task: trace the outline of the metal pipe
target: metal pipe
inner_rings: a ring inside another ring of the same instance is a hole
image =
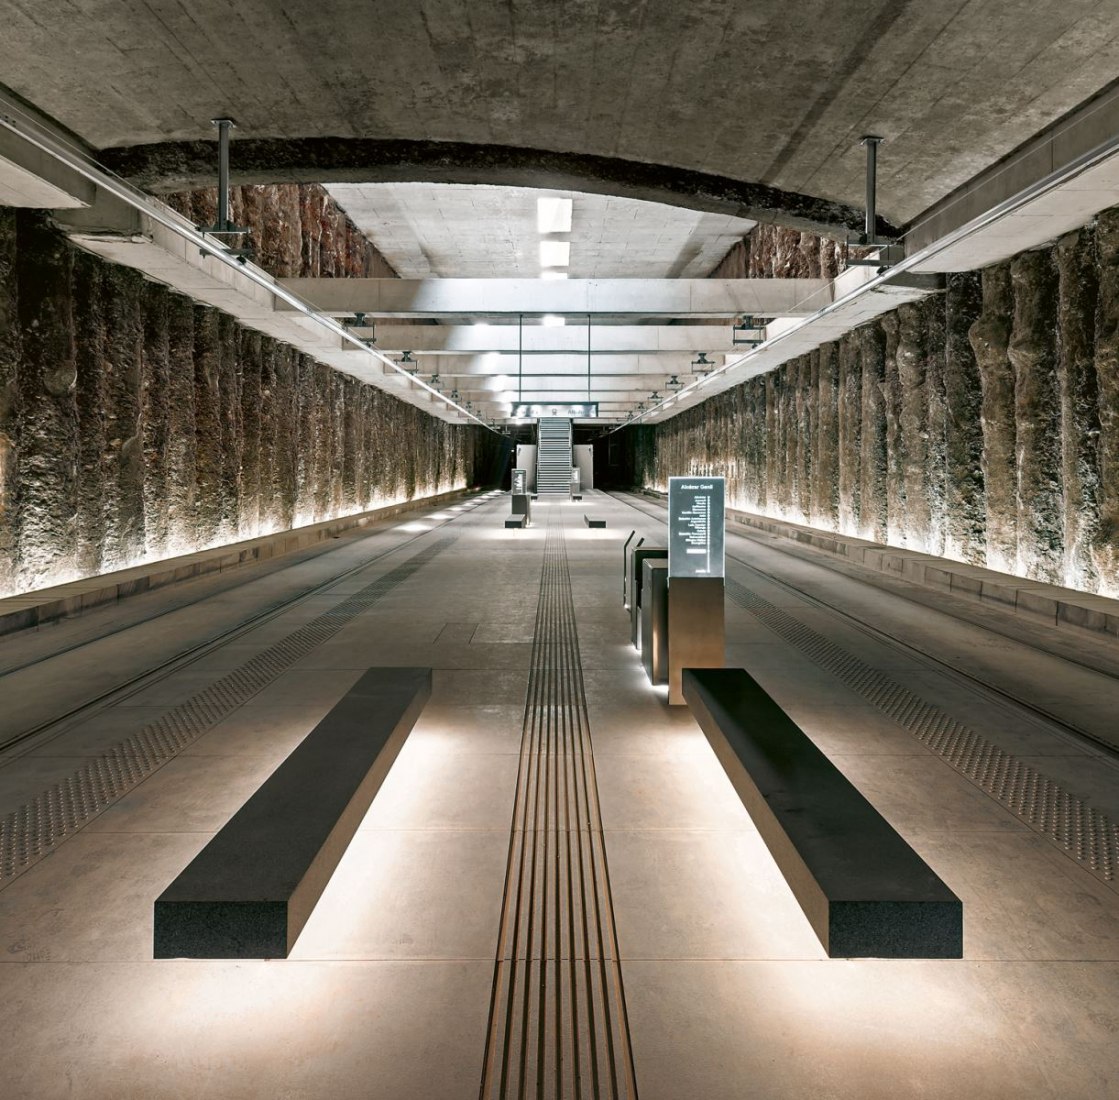
[[[211,120],[218,128],[219,159],[218,172],[218,190],[216,228],[220,232],[228,232],[229,224],[230,159],[229,161],[230,131],[235,124],[231,118],[218,118]]]
[[[1082,172],[1119,152],[1119,135],[1114,135],[1107,140],[1041,180],[1037,181],[936,240],[908,255],[890,268],[838,299],[833,300],[813,314],[799,318],[787,329],[690,384],[671,398],[645,409],[638,408],[627,424],[637,423],[661,409],[667,404],[692,393],[719,375],[724,375],[758,357],[803,329],[809,327],[860,297],[873,293],[892,279],[974,234],[1001,220],[1029,202],[1049,192]],[[612,434],[627,425],[623,423],[614,426],[606,434]]]
[[[883,140],[880,136],[868,135],[862,138],[862,144],[866,146],[866,198],[865,221],[865,243],[869,245],[874,243],[877,237],[876,228],[877,221],[876,212],[876,169],[877,147]]]
[[[61,140],[19,106],[0,93],[0,125],[13,132],[59,162],[66,165],[101,188],[223,263],[231,267],[324,328],[339,336],[343,342],[364,350],[398,373],[406,376],[422,389],[482,426],[488,427],[483,419],[470,412],[421,379],[415,378],[398,366],[392,358],[349,332],[347,328],[279,284],[274,278],[252,264],[243,262],[238,256],[192,225],[167,206],[154,200],[94,162],[87,152]]]

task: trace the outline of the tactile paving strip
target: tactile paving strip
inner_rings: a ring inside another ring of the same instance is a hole
[[[872,668],[738,582],[727,577],[726,593],[737,604],[894,720],[966,778],[1107,883],[1114,881],[1119,857],[1119,825],[1039,771],[1001,749],[963,723],[909,691],[886,674]]]
[[[233,711],[277,679],[288,668],[390,592],[455,541],[453,536],[437,540],[425,549],[306,624],[114,746],[109,751],[0,820],[0,883],[19,875],[92,818],[113,803]]]
[[[569,572],[562,527],[557,520],[547,532],[522,739],[520,762],[481,1091],[482,1100],[516,1098],[636,1098],[636,1089],[591,745]]]

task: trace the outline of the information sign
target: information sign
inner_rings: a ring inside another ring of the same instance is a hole
[[[669,578],[678,577],[724,577],[724,507],[725,479],[721,477],[669,477]]]
[[[553,417],[585,419],[593,419],[599,416],[599,407],[597,402],[584,402],[580,403],[561,403],[555,404],[533,403],[514,403],[511,412],[513,419],[529,419]]]
[[[512,493],[515,495],[523,495],[527,493],[527,477],[528,471],[521,468],[514,468],[512,472]]]

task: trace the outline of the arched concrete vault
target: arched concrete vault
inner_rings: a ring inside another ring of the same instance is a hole
[[[671,166],[610,157],[549,151],[513,146],[451,142],[313,138],[291,139],[236,139],[230,153],[236,183],[317,182],[321,183],[422,182],[513,185],[578,191],[651,201],[702,211],[785,225],[839,238],[864,227],[863,211],[853,206],[757,183]],[[122,147],[102,151],[99,158],[110,168],[147,190],[166,192],[209,186],[215,181],[216,143],[195,141]],[[892,234],[894,227],[880,216],[879,233]]]
[[[1113,80],[1119,36],[1119,5],[1090,0],[1033,0],[1027,5],[995,5],[986,0],[608,0],[561,3],[551,0],[288,0],[191,0],[73,0],[65,4],[0,2],[4,14],[3,81],[94,150],[137,149],[115,157],[116,165],[164,187],[211,180],[214,156],[210,118],[229,115],[238,121],[235,167],[240,179],[395,180],[543,184],[655,199],[839,232],[859,224],[850,211],[864,202],[864,156],[859,137],[871,132],[887,139],[879,161],[878,209],[895,225],[908,223]]]

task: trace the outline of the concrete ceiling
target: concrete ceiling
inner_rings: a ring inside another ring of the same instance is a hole
[[[571,233],[548,235],[571,243],[569,273],[572,278],[696,278],[705,276],[756,223],[748,220],[623,198],[511,187],[403,183],[397,184],[331,185],[328,191],[403,278],[448,277],[534,278],[541,272],[536,198],[547,193],[572,199]]]
[[[667,0],[517,0],[138,0],[71,0],[59,4],[2,0],[1,74],[9,87],[98,149],[153,143],[168,155],[147,164],[156,177],[188,176],[206,162],[205,149],[167,148],[166,143],[211,141],[210,117],[229,113],[240,122],[233,168],[258,180],[283,163],[287,178],[401,178],[512,182],[514,160],[526,183],[539,150],[552,156],[544,176],[594,172],[581,157],[612,158],[595,189],[633,195],[618,164],[655,165],[711,175],[680,185],[707,192],[690,204],[718,210],[718,187],[734,200],[734,180],[781,189],[785,194],[741,191],[740,211],[764,209],[777,220],[798,194],[858,207],[863,194],[861,134],[874,131],[889,139],[881,154],[880,208],[895,224],[905,222],[1113,80],[1119,69],[1119,5],[1112,0]],[[362,141],[467,142],[449,159],[426,147],[424,165],[403,167],[399,147],[348,146]],[[849,211],[808,208],[801,221],[850,222]]]

